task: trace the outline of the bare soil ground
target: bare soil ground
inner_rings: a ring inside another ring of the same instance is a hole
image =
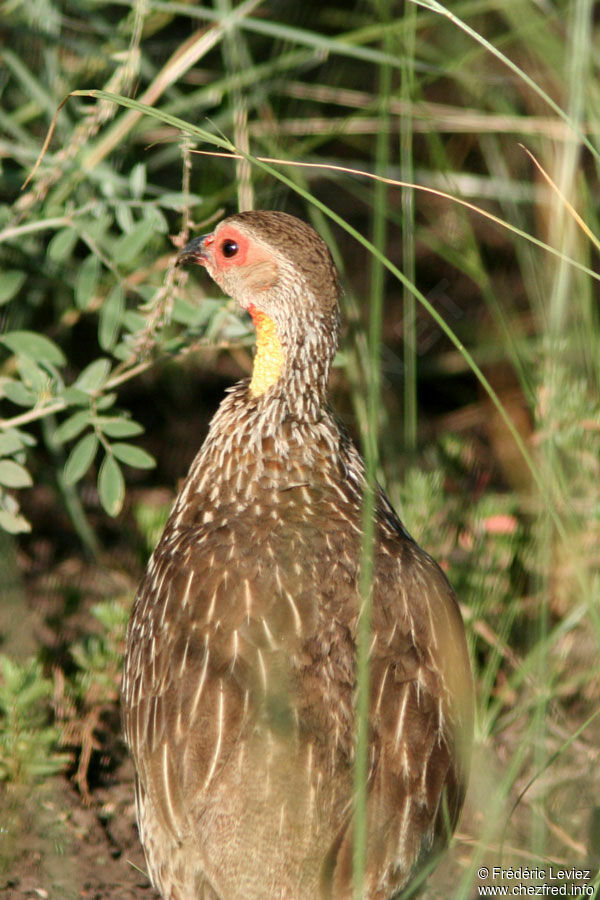
[[[30,898],[54,900],[108,900],[113,897],[122,900],[154,900],[157,896],[150,886],[144,871],[144,861],[134,821],[132,798],[132,770],[129,761],[115,772],[111,782],[94,792],[94,806],[87,806],[66,778],[58,776],[33,789],[13,789],[5,792],[1,802],[2,828],[2,868],[0,876],[0,896],[9,900],[25,900]]]

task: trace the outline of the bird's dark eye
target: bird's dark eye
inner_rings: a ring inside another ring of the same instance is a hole
[[[237,242],[230,239],[228,239],[223,241],[221,249],[224,256],[229,259],[235,256],[239,250],[239,246]]]

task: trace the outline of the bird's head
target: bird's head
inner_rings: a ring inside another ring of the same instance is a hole
[[[299,370],[303,366],[324,368],[325,381],[336,348],[339,324],[339,290],[337,273],[327,246],[311,226],[291,215],[276,211],[255,211],[237,214],[222,220],[212,233],[193,239],[178,255],[178,264],[196,263],[204,266],[216,283],[250,313],[257,331],[257,351],[251,388],[252,393],[261,394],[284,374]]]

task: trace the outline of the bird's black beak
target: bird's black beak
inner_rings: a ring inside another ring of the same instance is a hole
[[[208,258],[205,246],[205,241],[213,235],[207,234],[195,238],[189,242],[181,249],[177,255],[175,264],[178,266],[190,263],[203,265]]]

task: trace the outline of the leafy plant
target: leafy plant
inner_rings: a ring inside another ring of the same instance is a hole
[[[93,752],[101,750],[105,756],[108,752],[107,727],[103,722],[118,706],[126,627],[129,616],[129,608],[127,604],[114,600],[96,604],[91,610],[92,615],[100,627],[100,633],[90,635],[73,646],[71,653],[77,669],[66,685],[61,741],[66,745],[76,748],[78,759],[75,780],[83,797],[89,802],[91,800],[88,781],[88,774]],[[109,723],[108,732],[112,731],[112,723]]]
[[[0,656],[0,780],[21,784],[29,783],[64,770],[70,760],[70,756],[59,752],[60,730],[53,720],[49,701],[53,694],[54,686],[52,680],[44,676],[41,664],[37,659],[32,658],[21,664],[5,655]]]

